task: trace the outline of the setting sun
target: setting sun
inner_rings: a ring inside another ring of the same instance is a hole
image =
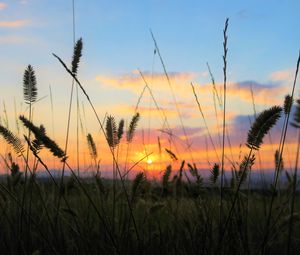
[[[148,158],[147,163],[149,165],[151,165],[153,162],[151,158]]]

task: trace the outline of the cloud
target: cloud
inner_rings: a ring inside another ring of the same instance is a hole
[[[107,86],[118,88],[126,89],[138,94],[145,85],[145,83],[138,71],[133,71],[132,73],[118,76],[110,76],[98,75],[96,78],[97,81]],[[190,86],[190,82],[200,75],[196,73],[182,72],[183,73],[175,72],[168,73],[169,78],[172,88],[176,94],[181,93],[186,93],[187,89],[187,86]],[[146,71],[143,75],[146,81],[151,88],[154,89],[158,87],[160,92],[170,92],[170,88],[166,77],[164,73],[158,73],[152,74]],[[190,95],[190,87],[188,91]]]
[[[269,77],[272,81],[277,82],[282,82],[291,81],[293,78],[293,70],[289,69],[284,69],[286,70],[279,70],[272,73],[271,73]]]
[[[285,85],[272,82],[265,84],[260,83],[256,81],[243,81],[241,82],[229,82],[227,85],[227,95],[231,97],[240,99],[248,103],[252,103],[252,95],[251,90],[252,88],[253,96],[255,104],[267,105],[271,105],[281,103],[285,94],[289,90]],[[205,93],[212,90],[211,84],[206,84],[204,85],[200,85],[200,92]],[[222,88],[223,84],[218,84],[216,85],[218,92]]]
[[[290,76],[290,71],[286,70],[282,70],[274,72],[270,75],[270,77],[271,79],[275,81],[280,81],[288,79]]]
[[[239,10],[236,14],[239,19],[244,19],[248,18],[249,14],[247,9],[243,9]]]
[[[20,44],[29,43],[33,42],[33,40],[25,37],[10,35],[12,36],[0,36],[0,44]]]
[[[2,10],[6,8],[7,6],[7,4],[2,2],[0,2],[0,10]]]
[[[7,28],[16,28],[28,26],[31,22],[28,20],[16,20],[12,21],[0,21],[0,27]]]
[[[252,80],[237,82],[229,81],[227,87],[227,94],[230,100],[238,102],[252,103],[251,88],[253,92],[255,104],[264,105],[269,105],[281,103],[283,97],[288,91],[288,87],[286,82],[282,81],[290,77],[290,71],[278,71],[270,75],[271,81],[267,83],[262,83]],[[193,102],[195,101],[190,84],[193,81],[202,107],[209,103],[211,105],[212,100],[213,88],[211,83],[202,84],[198,84],[194,81],[201,76],[201,73],[185,72],[174,72],[169,74],[170,82],[174,93],[179,103],[182,98],[184,102]],[[112,76],[98,75],[95,80],[106,86],[117,88],[125,89],[135,94],[140,94],[145,83],[140,75],[137,71],[133,71],[132,73],[118,76]],[[172,94],[167,80],[164,73],[159,73],[151,74],[148,72],[144,72],[144,77],[153,92],[154,96],[160,97],[160,100],[172,102]],[[217,83],[216,86],[218,93],[223,90],[223,83]],[[220,93],[218,97],[222,97]]]
[[[286,87],[282,85],[268,84],[263,84],[253,81],[245,81],[243,82],[239,82],[232,85],[233,86],[229,88],[229,93],[233,95],[234,95],[239,92],[239,96],[243,98],[245,101],[252,102],[252,101],[251,88],[252,90],[255,103],[262,104],[279,104],[277,103],[281,104],[283,96],[284,96],[287,89]]]

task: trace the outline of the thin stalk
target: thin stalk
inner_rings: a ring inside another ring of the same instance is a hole
[[[294,170],[293,183],[292,195],[291,202],[290,214],[288,231],[287,246],[287,250],[286,254],[289,255],[291,251],[291,249],[292,243],[291,243],[293,228],[294,217],[295,203],[296,192],[297,184],[297,176],[298,166],[300,147],[300,129],[298,132],[298,140],[296,156],[295,166]]]
[[[76,117],[76,155],[77,169],[77,173],[79,177],[80,171],[80,167],[79,150],[79,112],[79,98],[78,89],[78,85],[76,85],[76,108],[77,112]],[[73,25],[73,43],[75,47],[76,30],[75,15],[75,0],[72,0],[72,11],[73,19],[72,17]]]
[[[208,135],[211,143],[213,147],[216,157],[218,161],[219,163],[220,161],[220,159],[218,154],[213,140],[207,124],[204,114],[197,96],[194,85],[193,84],[192,82],[191,85],[195,99],[197,103],[198,108],[202,118]]]
[[[132,165],[122,176],[123,179],[126,178],[126,177],[132,169],[145,159],[149,157],[149,156],[153,154],[153,152],[152,152],[148,154],[147,154],[139,160]]]
[[[15,121],[16,126],[17,134],[20,135],[20,130],[18,118],[17,112],[16,101],[14,97],[14,107]]]
[[[51,86],[49,85],[50,98],[51,110],[51,115],[52,131],[52,136],[55,141],[55,135],[54,120],[54,109],[53,98]],[[53,166],[54,170],[56,168],[55,165],[55,157],[53,160]]]
[[[93,208],[97,214],[98,217],[104,226],[104,227],[109,235],[110,239],[111,239],[112,243],[118,254],[120,254],[120,252],[116,243],[116,241],[113,235],[114,234],[110,232],[108,226],[107,226],[105,221],[96,205],[86,189],[78,177],[77,177],[75,172],[67,162],[66,161],[66,165],[73,175],[75,179],[84,193],[85,195],[88,199]]]
[[[176,145],[176,144],[173,139],[172,135],[172,131],[166,115],[164,110],[160,107],[159,106],[157,100],[156,100],[152,91],[143,74],[139,69],[139,72],[145,84],[144,90],[147,88],[154,103],[157,110],[161,115],[161,116],[163,123],[163,130],[165,125],[166,125],[166,129],[168,129],[169,133],[170,140],[173,144],[175,148],[176,154],[179,155],[181,155],[180,154]],[[142,96],[142,94],[141,94],[136,107],[136,111],[139,104],[140,99]]]
[[[228,53],[227,44],[227,35],[228,23],[229,19],[227,18],[225,22],[225,27],[223,31],[223,36],[224,40],[223,45],[223,49],[224,53],[223,58],[223,79],[223,110],[223,122],[222,147],[221,168],[221,172],[220,193],[220,199],[219,220],[219,226],[220,240],[218,241],[221,241],[222,235],[221,236],[223,225],[223,196],[224,176],[224,168],[225,150],[225,146],[226,126],[226,99],[227,79],[227,51]],[[249,157],[248,161],[251,158]]]
[[[191,144],[189,138],[186,132],[185,126],[184,126],[182,117],[177,101],[172,85],[162,57],[157,43],[155,38],[151,30],[150,31],[155,47],[156,51],[157,52],[165,74],[167,81],[169,87],[171,92],[172,98],[174,102],[179,120],[180,120],[181,127],[183,131],[186,143],[186,146],[191,158],[191,159],[194,164],[193,153],[192,155]]]
[[[112,219],[112,223],[113,233],[115,233],[115,218],[116,202],[116,175],[115,164],[114,160],[112,160],[113,170],[113,206]],[[114,155],[115,155],[115,150],[113,146],[112,150]]]
[[[34,183],[38,190],[37,194],[38,193],[39,194],[42,204],[43,207],[45,211],[47,218],[52,229],[54,232],[54,227],[51,220],[50,216],[48,212],[46,204],[43,198],[42,193],[38,185],[38,184],[35,179],[33,179],[33,183]],[[30,222],[31,214],[31,213],[27,211],[24,205],[23,201],[24,196],[22,197],[21,206],[21,210],[24,215],[25,213],[27,217],[28,215],[28,219]],[[21,157],[22,157],[24,161],[28,171],[29,171],[30,175],[33,176],[33,173],[30,167],[29,166],[27,159],[23,153],[21,153]],[[30,147],[28,142],[28,148]],[[28,141],[29,143],[29,140]],[[29,239],[29,236],[28,237]],[[28,240],[27,241],[28,243]]]
[[[218,106],[219,104],[220,109],[222,109],[222,104],[216,87],[215,80],[209,65],[210,64],[206,63],[207,65],[211,80],[213,87],[213,97],[214,109],[216,120],[217,127],[218,137],[219,146],[221,147],[221,141],[220,128],[219,117],[217,107],[217,102],[215,101],[218,101]]]
[[[262,246],[263,251],[268,240],[269,234],[269,228],[272,212],[274,202],[275,198],[276,189],[279,177],[279,174],[282,157],[284,149],[288,125],[291,111],[290,110],[286,116],[286,120],[284,124],[281,136],[281,140],[282,142],[279,147],[279,161],[276,167],[275,173],[274,188],[272,194],[270,206],[268,214],[266,228],[264,240]],[[300,62],[300,50],[299,53],[296,68],[294,79],[291,96],[291,100],[293,101],[295,88],[296,86]]]
[[[74,80],[73,78],[72,83],[71,92],[70,97],[68,114],[67,127],[67,129],[65,143],[64,153],[67,154],[69,137],[69,133],[71,118],[72,104],[74,85]],[[60,181],[60,188],[61,190],[64,184],[65,163],[65,161],[64,160],[62,167],[62,171]],[[60,208],[61,198],[61,192],[59,192],[58,196],[58,200],[56,208],[57,213],[56,218],[56,226],[58,223],[58,213]]]
[[[22,233],[23,223],[23,213],[25,204],[26,196],[26,188],[27,184],[28,172],[29,150],[29,145],[27,145],[26,155],[25,162],[26,162],[25,169],[25,175],[24,182],[23,193],[21,205],[22,205],[21,209],[20,218],[20,234]],[[32,104],[30,99],[29,106],[29,118],[28,118],[31,122],[32,112]],[[31,134],[31,130],[28,130],[28,136],[29,142],[31,138],[30,139]]]
[[[73,77],[72,82],[71,91],[70,95],[69,106],[68,114],[67,127],[64,152],[67,154],[69,138],[70,125],[71,119],[72,105],[74,89],[75,82]],[[73,45],[75,45],[75,28],[76,30],[75,23],[75,4],[74,0],[72,0],[72,23],[73,41]],[[63,162],[62,171],[60,183],[60,188],[62,188],[64,183],[65,163],[65,161]],[[61,199],[61,195],[59,191],[59,193],[57,207],[57,212],[59,211]],[[56,223],[57,225],[58,216],[57,214],[56,217]]]
[[[27,211],[28,210],[24,209],[24,213],[30,220],[36,228],[39,233],[39,234],[45,242],[45,245],[49,247],[49,249],[51,249],[54,254],[58,254],[58,253],[54,247],[48,239],[44,234],[42,230],[41,231],[40,226]],[[18,199],[1,183],[0,182],[0,187],[12,198],[18,207],[22,208],[22,206]]]
[[[250,159],[252,155],[253,150],[253,146],[251,146],[249,153],[247,157],[246,163],[241,176],[237,185],[233,200],[232,201],[231,207],[230,207],[228,215],[221,232],[220,234],[221,234],[219,239],[218,252],[221,247],[222,243],[222,242],[227,230],[227,227],[232,216],[239,193],[242,184],[242,180],[244,179],[247,169],[248,165],[249,165]]]

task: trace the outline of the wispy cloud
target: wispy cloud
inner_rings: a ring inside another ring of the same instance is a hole
[[[136,93],[140,93],[140,89],[145,85],[145,83],[140,75],[138,71],[133,71],[132,73],[118,76],[113,76],[97,75],[96,80],[107,86],[125,89],[132,91]],[[197,78],[200,74],[189,72],[169,72],[169,77],[171,85],[176,94],[183,93],[187,91],[187,86],[190,86],[190,82]],[[143,75],[148,85],[155,89],[155,87],[159,87],[159,92],[169,92],[170,90],[168,82],[164,73],[158,73],[152,74],[146,71]],[[190,95],[190,89],[189,92]]]
[[[0,27],[7,28],[16,28],[28,26],[31,22],[28,20],[15,20],[11,21],[0,21]]]
[[[286,69],[282,70],[279,70],[272,73],[271,73],[269,77],[272,81],[277,82],[287,82],[292,80],[293,78],[293,70],[291,69]]]
[[[29,43],[33,42],[33,40],[29,38],[25,37],[10,35],[12,36],[0,36],[0,44],[20,44]]]
[[[233,83],[231,88],[229,88],[229,93],[233,95],[237,94],[238,93],[240,97],[244,99],[246,101],[250,102],[252,101],[251,90],[252,88],[254,99],[255,99],[255,103],[262,104],[272,105],[275,104],[281,104],[283,100],[283,98],[287,89],[284,85],[270,84],[265,84],[259,83],[255,81],[245,81],[243,82]]]
[[[285,94],[289,90],[284,84],[271,82],[267,84],[260,83],[256,81],[244,81],[240,82],[229,82],[227,88],[227,95],[232,97],[236,97],[241,100],[247,103],[252,103],[252,99],[251,88],[253,93],[255,104],[270,105],[281,103]],[[205,93],[211,91],[211,84],[200,85],[200,92]],[[218,91],[222,86],[221,84],[217,84]]]
[[[6,8],[7,6],[7,4],[2,2],[0,2],[0,10],[2,10]]]
[[[287,70],[275,72],[270,75],[270,82],[266,83],[260,83],[254,80],[235,82],[234,81],[228,82],[227,91],[228,95],[232,97],[236,97],[241,101],[248,103],[252,103],[251,88],[254,94],[256,104],[267,105],[277,103],[281,103],[282,98],[288,90],[286,82],[291,76],[291,72]],[[135,71],[129,74],[117,76],[112,76],[98,75],[96,78],[97,81],[106,86],[128,90],[136,94],[140,93],[145,84],[139,73]],[[196,80],[202,74],[190,72],[183,72],[181,73],[175,72],[169,74],[171,85],[174,92],[178,98],[191,99],[192,91],[190,87],[190,83]],[[170,95],[170,88],[167,79],[163,73],[154,73],[156,74],[145,73],[144,75],[145,79],[154,92],[158,90],[160,95],[166,93]],[[200,100],[204,103],[211,99],[213,89],[211,83],[205,84],[195,84],[199,92]],[[217,91],[221,91],[223,86],[221,83],[216,83]]]
[[[240,19],[244,19],[248,18],[249,14],[247,9],[242,9],[236,13],[236,16]]]

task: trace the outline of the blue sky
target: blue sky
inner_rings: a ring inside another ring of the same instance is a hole
[[[151,27],[157,39],[169,71],[195,71],[204,70],[206,61],[210,62],[217,76],[221,75],[222,35],[223,24],[226,18],[230,18],[229,39],[229,55],[230,71],[236,79],[241,80],[258,79],[263,80],[271,71],[292,67],[295,61],[300,41],[300,33],[299,29],[300,19],[299,13],[300,1],[164,1],[160,0],[146,1],[91,1],[75,0],[76,16],[76,31],[77,37],[82,36],[85,43],[85,59],[89,64],[89,70],[101,72],[119,73],[128,72],[138,67],[145,71],[151,69],[152,61],[153,44],[149,31]],[[53,0],[49,1],[31,0],[23,1],[11,0],[2,2],[7,4],[6,8],[1,11],[1,21],[26,20],[28,24],[20,28],[1,28],[1,36],[13,36],[23,38],[24,43],[19,45],[13,44],[9,46],[1,42],[1,55],[6,58],[14,58],[18,63],[32,61],[39,65],[51,63],[50,51],[67,52],[72,46],[72,1]]]

